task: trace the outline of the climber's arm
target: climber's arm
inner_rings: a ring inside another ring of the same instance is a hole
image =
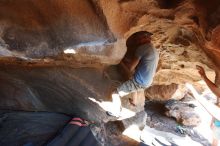
[[[129,79],[132,75],[135,70],[135,69],[138,64],[140,60],[141,59],[135,58],[133,58],[130,63],[126,63],[122,60],[120,63],[120,65],[123,69],[125,73],[126,78]]]
[[[204,69],[200,66],[197,65],[196,68],[197,66],[198,71],[202,78],[206,83],[207,85],[210,89],[217,97],[217,101],[219,101],[220,93],[220,88],[217,87],[216,84],[215,84],[211,81],[209,80],[205,73]]]

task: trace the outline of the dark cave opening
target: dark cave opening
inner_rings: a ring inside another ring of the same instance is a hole
[[[175,8],[183,1],[181,0],[155,0],[157,1],[160,8],[163,9],[170,9]]]

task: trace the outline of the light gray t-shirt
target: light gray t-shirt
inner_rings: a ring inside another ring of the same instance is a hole
[[[136,68],[134,76],[135,81],[139,84],[145,87],[149,87],[151,84],[153,80],[153,78],[155,74],[158,63],[159,57],[159,55],[157,51],[153,46],[152,44],[144,44],[140,46],[139,46],[136,51],[135,54],[136,57],[140,59],[140,61]]]

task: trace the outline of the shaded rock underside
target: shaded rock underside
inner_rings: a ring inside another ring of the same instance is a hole
[[[109,95],[116,85],[118,86],[123,79],[113,65],[118,64],[123,57],[126,51],[125,40],[131,34],[139,30],[146,30],[154,33],[152,41],[160,54],[160,60],[153,84],[150,88],[145,91],[145,96],[150,99],[157,100],[179,99],[183,98],[186,92],[184,83],[189,82],[194,84],[196,88],[202,91],[204,87],[199,82],[201,79],[196,70],[195,65],[202,65],[205,69],[209,78],[214,81],[215,75],[213,69],[219,70],[220,62],[219,58],[220,40],[220,4],[218,0],[208,2],[201,0],[183,0],[179,1],[169,0],[162,1],[162,0],[90,0],[68,0],[64,1],[58,0],[38,0],[37,2],[33,0],[20,0],[16,1],[8,0],[0,0],[0,75],[0,109],[9,110],[40,111],[47,111],[63,113],[70,115],[79,115],[84,118],[96,121],[106,121],[110,120],[103,109],[97,105],[97,102],[109,101]],[[216,82],[220,81],[219,76],[220,71],[216,71]],[[90,99],[95,99],[96,103]],[[131,109],[137,111],[140,109]]]

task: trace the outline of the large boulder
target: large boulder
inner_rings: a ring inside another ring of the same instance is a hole
[[[69,0],[64,1],[56,0],[43,1],[23,0],[14,1],[10,0],[0,0],[0,63],[2,67],[1,74],[2,81],[0,93],[2,93],[1,102],[1,108],[23,110],[37,110],[62,112],[70,114],[80,113],[86,117],[99,120],[107,118],[102,108],[96,105],[102,101],[106,101],[110,93],[112,86],[112,77],[105,79],[109,75],[104,71],[108,66],[119,63],[126,51],[125,40],[134,32],[141,30],[146,30],[153,33],[153,43],[160,54],[160,60],[157,72],[154,79],[153,86],[146,91],[147,98],[154,99],[167,100],[171,98],[178,99],[183,98],[184,84],[188,82],[198,85],[198,83],[201,79],[195,68],[196,65],[202,65],[205,69],[209,78],[214,81],[214,66],[218,64],[218,57],[212,57],[206,46],[208,41],[215,42],[214,44],[218,44],[218,27],[219,23],[218,19],[219,9],[219,1],[215,0],[207,5],[207,2],[195,0],[170,1],[152,0],[141,1],[137,0],[86,0],[82,1],[78,0],[73,1]],[[140,101],[138,110],[143,109],[144,97],[143,93],[139,93]],[[124,99],[123,103],[130,109],[134,108],[127,103],[128,100]],[[92,98],[99,102],[91,101]],[[210,19],[205,16],[211,15]]]
[[[198,126],[201,122],[200,116],[194,111],[195,105],[193,104],[186,103],[178,101],[172,100],[171,100],[167,102],[165,106],[167,109],[166,115],[170,117],[174,118],[181,124],[188,126]]]
[[[0,80],[1,80],[0,87],[1,87],[0,94],[0,108],[3,109],[13,110],[32,111],[48,111],[53,112],[64,113],[70,115],[76,115],[85,119],[99,122],[111,119],[107,115],[105,111],[94,102],[89,99],[94,99],[97,101],[110,101],[109,97],[111,89],[111,82],[105,78],[103,78],[103,74],[96,69],[90,68],[85,68],[73,69],[65,67],[52,67],[48,68],[44,67],[34,68],[11,68],[7,68],[1,67],[2,69],[0,72],[1,75]]]

